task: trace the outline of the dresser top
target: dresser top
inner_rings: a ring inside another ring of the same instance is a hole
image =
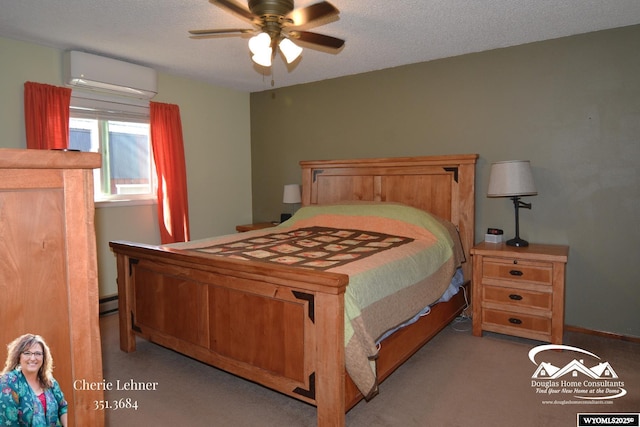
[[[567,262],[569,246],[563,245],[539,244],[532,243],[525,247],[515,247],[506,245],[506,243],[494,243],[482,242],[474,246],[470,251],[472,255],[493,256],[515,258],[524,258],[536,260],[541,260],[563,262]]]
[[[92,169],[101,167],[101,155],[98,153],[58,150],[20,149],[0,149],[0,169]]]

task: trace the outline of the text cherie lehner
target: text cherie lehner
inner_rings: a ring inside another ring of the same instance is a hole
[[[73,386],[74,390],[105,390],[109,391],[114,390],[141,391],[152,391],[157,389],[158,382],[137,382],[132,379],[124,381],[116,380],[115,382],[103,380],[98,382],[91,382],[84,379],[74,380]]]

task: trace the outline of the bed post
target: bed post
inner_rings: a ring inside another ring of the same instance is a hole
[[[475,167],[477,156],[473,156],[471,161],[467,163],[459,165],[460,187],[458,196],[459,198],[459,218],[458,226],[466,261],[462,266],[465,278],[470,281],[472,277],[472,262],[470,253],[470,249],[474,246],[475,234],[474,236],[475,226]]]
[[[317,343],[316,366],[317,372],[316,383],[317,427],[343,427],[345,423],[345,362],[344,339],[344,286],[341,293],[336,294],[316,293],[316,325]]]

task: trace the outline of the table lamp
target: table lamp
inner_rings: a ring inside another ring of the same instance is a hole
[[[514,160],[492,163],[491,168],[487,197],[509,197],[513,201],[515,212],[515,238],[509,240],[505,243],[510,246],[525,247],[529,244],[526,240],[521,239],[519,235],[519,208],[531,209],[531,203],[525,203],[520,200],[521,196],[529,196],[538,194],[533,179],[529,161]]]
[[[288,184],[284,186],[283,200],[283,204],[290,205],[290,213],[281,213],[281,222],[285,221],[291,217],[295,209],[295,204],[301,203],[301,193],[299,184]]]

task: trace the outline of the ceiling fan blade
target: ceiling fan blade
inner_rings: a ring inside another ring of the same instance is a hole
[[[312,32],[304,31],[290,31],[289,34],[290,37],[299,41],[321,46],[333,49],[339,49],[343,47],[345,41],[334,37]]]
[[[226,36],[232,36],[252,33],[255,31],[252,29],[210,29],[208,30],[190,30],[190,38],[195,39],[202,39],[219,37]]]
[[[318,25],[326,20],[333,18],[335,19],[339,13],[339,10],[330,3],[325,1],[313,4],[309,6],[297,9],[289,13],[286,17],[292,21],[292,26],[306,26],[310,27],[313,22],[318,21]]]
[[[209,0],[211,3],[224,9],[247,21],[252,22],[257,18],[249,9],[242,5],[232,0]]]

